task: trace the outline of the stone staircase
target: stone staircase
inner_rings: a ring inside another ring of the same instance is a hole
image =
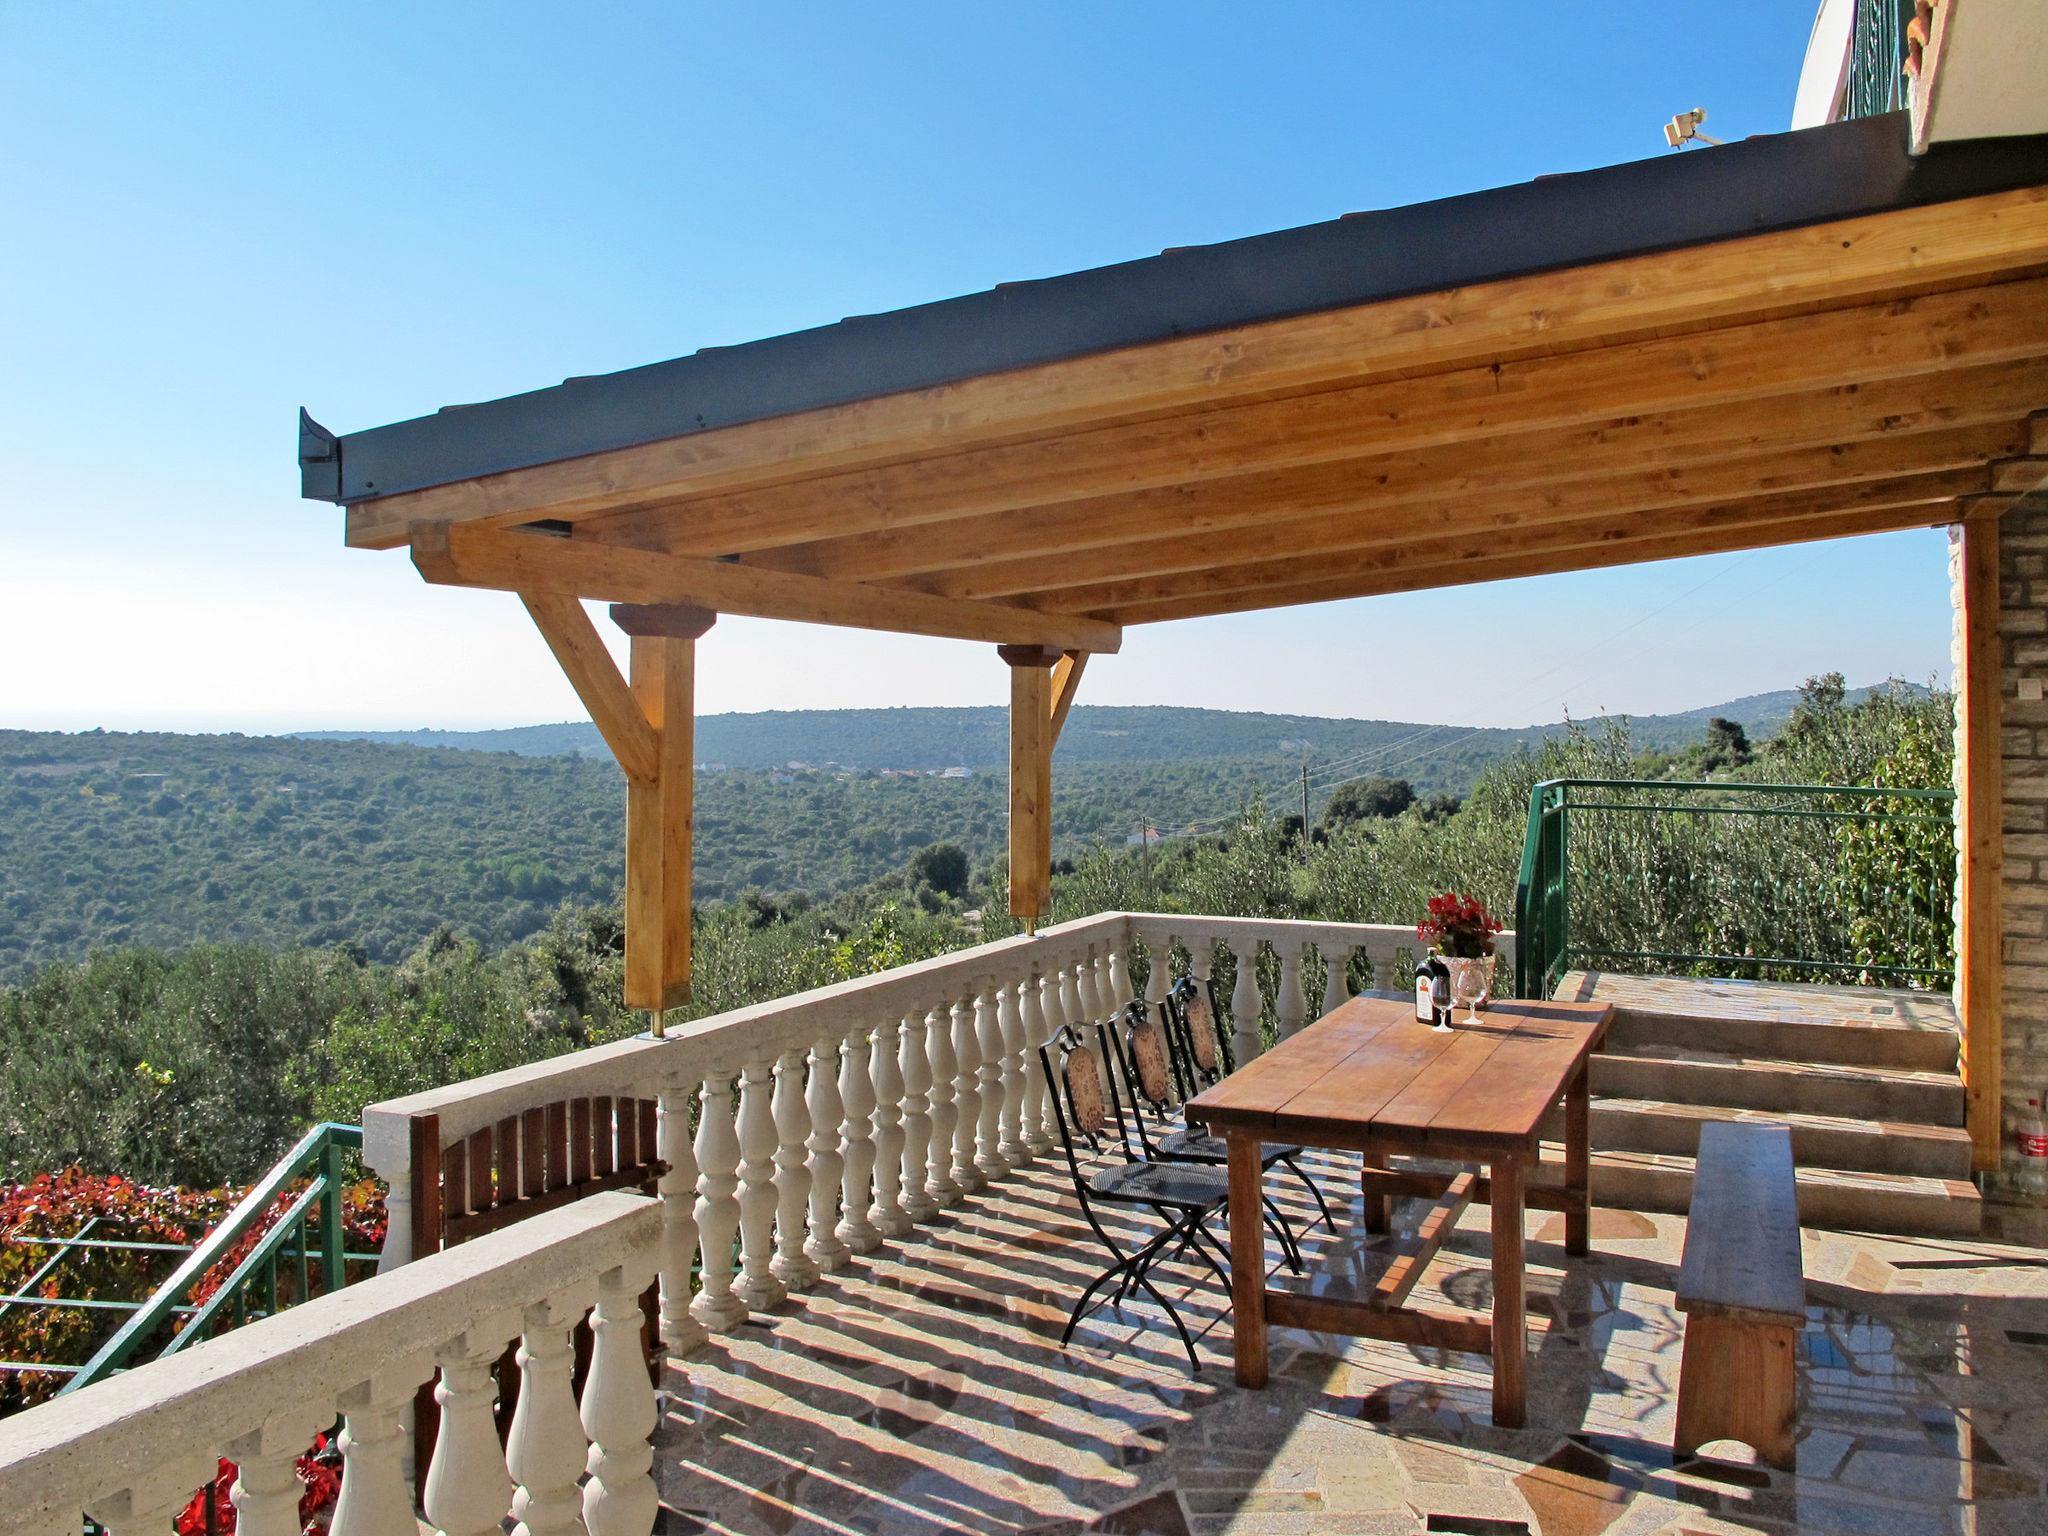
[[[1700,1124],[1709,1119],[1773,1121],[1791,1126],[1802,1221],[1809,1226],[1969,1237],[1979,1232],[1981,1201],[1971,1177],[1954,1009],[1945,995],[1893,990],[1627,976],[1609,972],[1572,972],[1561,981],[1555,996],[1613,1002],[1617,1014],[1607,1044],[1592,1066],[1594,1191],[1598,1204],[1679,1213],[1688,1208]]]

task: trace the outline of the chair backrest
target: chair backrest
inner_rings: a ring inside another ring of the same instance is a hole
[[[1166,1001],[1171,1037],[1190,1085],[1197,1088],[1212,1086],[1235,1069],[1228,1039],[1222,1030],[1211,984],[1189,975],[1178,980],[1169,991]]]
[[[1079,1028],[1065,1024],[1038,1049],[1062,1145],[1077,1186],[1086,1189],[1081,1169],[1082,1144],[1091,1155],[1112,1151],[1130,1160],[1130,1136],[1113,1073],[1103,1071],[1103,1063],[1110,1059],[1116,1046],[1105,1026],[1095,1025],[1096,1049],[1091,1053]]]
[[[1132,1118],[1146,1157],[1157,1156],[1154,1137],[1173,1129],[1181,1106],[1190,1095],[1190,1084],[1179,1063],[1165,1014],[1135,1000],[1119,1013],[1111,1034],[1118,1074],[1122,1077],[1132,1108]]]

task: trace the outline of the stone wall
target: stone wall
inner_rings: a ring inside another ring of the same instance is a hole
[[[2005,1111],[2001,1177],[1991,1182],[1993,1192],[2011,1195],[2011,1175],[2018,1158],[2013,1126],[2028,1097],[2048,1099],[2048,700],[2048,505],[2023,505],[2007,513],[2001,521],[2001,692],[2003,708],[2003,1087]],[[1960,616],[1960,540],[1951,536],[1951,580]]]

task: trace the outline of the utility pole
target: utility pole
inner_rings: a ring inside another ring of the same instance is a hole
[[[1302,822],[1301,845],[1301,859],[1305,866],[1309,860],[1309,770],[1305,761],[1301,769],[1301,816]]]

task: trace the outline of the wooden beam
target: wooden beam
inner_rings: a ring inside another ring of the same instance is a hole
[[[829,538],[751,555],[749,562],[841,579],[882,580],[939,572],[931,590],[952,592],[954,570],[976,571],[1008,560],[1085,551],[1216,531],[1354,506],[1368,494],[1382,507],[1439,500],[1485,498],[1530,487],[1735,460],[1800,448],[1828,448],[1901,435],[2015,420],[2048,399],[2048,361],[2029,360],[1746,401],[1610,417],[1587,425],[1502,434],[1433,448],[1370,453],[1307,465],[1019,508],[918,527]]]
[[[730,563],[684,558],[593,541],[470,525],[434,526],[415,529],[412,548],[415,565],[429,582],[651,605],[683,605],[750,616],[956,638],[1110,652],[1120,648],[1117,626],[1006,605],[967,603],[920,593],[754,569]]]
[[[1003,646],[998,653],[1009,666],[1011,682],[1009,813],[1009,880],[1011,913],[1035,930],[1050,898],[1051,822],[1051,758],[1054,739],[1052,669],[1060,659],[1058,653],[1032,647]]]
[[[1251,546],[1205,560],[1200,570],[1066,588],[1041,595],[1047,606],[1074,612],[1121,610],[1152,602],[1356,577],[1398,577],[1401,572],[1510,558],[1534,558],[1576,550],[1625,549],[1647,539],[1694,535],[1710,541],[1726,530],[1796,522],[1866,508],[1902,507],[1949,499],[1983,489],[1988,471],[1980,460],[1965,467],[1877,481],[1690,505],[1609,511],[1523,525],[1512,518],[1494,525],[1492,517],[1447,535],[1377,539],[1353,549],[1347,540],[1277,539],[1274,548],[1299,552],[1264,558]]]
[[[548,592],[520,591],[521,599],[629,781],[651,781],[659,774],[658,745],[654,734],[588,615],[575,597]]]
[[[1114,614],[1125,625],[1256,611],[1288,606],[1623,565],[1925,527],[1945,526],[1958,516],[1953,498],[1866,509],[1794,521],[1740,525],[1711,534],[1685,533],[1539,555],[1514,554],[1474,559],[1387,574],[1326,579],[1214,595],[1200,594],[1120,608]]]
[[[1054,666],[1051,679],[1050,726],[1049,752],[1056,745],[1072,707],[1076,693],[1088,660],[1088,652],[1068,650]]]
[[[1960,726],[1956,771],[1962,851],[1959,867],[1958,1004],[1961,1026],[1961,1063],[1966,1092],[1966,1124],[1971,1136],[1974,1168],[1986,1172],[1998,1168],[2002,1147],[2003,830],[2000,524],[1994,511],[1969,515],[1953,532],[1960,569],[1960,664],[1956,687]]]
[[[836,537],[907,528],[1027,506],[1496,437],[1504,433],[1582,426],[1611,419],[1622,402],[1638,412],[1688,409],[2048,356],[2048,279],[2029,280],[1465,369],[1145,419],[1064,436],[951,452],[938,442],[922,461],[845,476],[818,476],[789,487],[650,507],[599,522],[601,536],[689,555],[744,553],[813,540],[827,529]]]
[[[1370,376],[1436,370],[1563,349],[1982,280],[2048,261],[2048,189],[2030,188],[1320,313],[1125,349],[767,420],[365,502],[348,509],[348,542],[365,548],[402,545],[416,523],[579,515],[930,453],[941,422],[946,444],[960,447],[1267,393],[1313,389]]]
[[[1984,465],[2010,451],[2024,436],[2023,423],[2008,422],[1750,456],[1701,466],[1669,466],[1598,479],[1421,501],[1383,497],[1368,481],[1354,486],[1334,510],[1307,517],[1269,516],[1214,532],[1186,533],[1081,551],[980,564],[920,581],[920,588],[967,599],[1011,598],[1098,583],[1117,584],[1266,560],[1291,552],[1360,550],[1484,532],[1510,544],[1552,523],[1580,521],[1601,513],[1642,513],[1893,479],[1901,476]],[[1078,612],[1114,604],[1114,597],[1098,603],[1055,604]]]
[[[630,654],[632,693],[658,743],[658,772],[651,780],[628,780],[624,997],[628,1005],[658,1013],[689,1001],[691,967],[691,901],[694,782],[694,638],[634,634]]]

